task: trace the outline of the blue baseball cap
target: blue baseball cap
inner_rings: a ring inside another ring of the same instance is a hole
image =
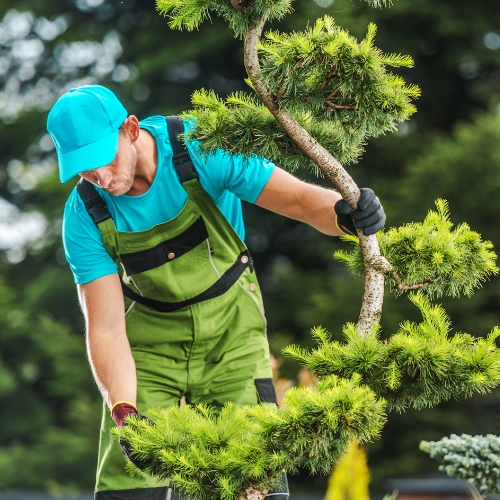
[[[128,116],[127,112],[123,105],[112,91],[100,85],[85,85],[77,88],[72,88],[60,97],[50,110],[47,121],[47,129],[54,142],[58,158],[60,179],[63,184],[79,173],[104,166],[112,162],[116,155],[118,143],[119,128]]]

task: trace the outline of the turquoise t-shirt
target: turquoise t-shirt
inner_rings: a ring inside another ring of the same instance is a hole
[[[153,226],[172,219],[180,213],[187,199],[187,194],[179,180],[172,163],[172,151],[164,116],[152,116],[140,122],[140,126],[151,133],[156,140],[158,155],[158,168],[153,182],[148,191],[138,196],[130,196],[126,195],[114,196],[97,187],[98,191],[105,201],[118,230],[126,232],[147,230]],[[245,231],[240,200],[255,202],[273,172],[274,164],[262,158],[255,158],[245,161],[241,158],[220,151],[204,159],[195,154],[197,145],[194,141],[187,145],[198,174],[201,185],[212,198],[220,210],[243,240],[245,236]],[[116,265],[104,248],[100,232],[89,216],[75,187],[65,206],[63,221],[63,241],[67,260],[74,275],[75,283],[84,284],[104,276],[118,272]],[[186,130],[190,125],[186,123]]]

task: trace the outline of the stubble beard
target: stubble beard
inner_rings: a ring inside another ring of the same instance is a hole
[[[119,182],[117,188],[116,190],[114,185],[112,188],[105,189],[108,193],[114,196],[119,196],[125,194],[129,192],[133,184],[135,177],[136,169],[137,153],[135,149],[131,146],[130,159],[128,167],[128,171],[126,177]]]

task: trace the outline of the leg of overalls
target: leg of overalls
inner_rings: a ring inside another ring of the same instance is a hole
[[[223,296],[214,301],[201,302],[193,306],[194,340],[188,366],[188,389],[187,398],[192,404],[205,403],[221,407],[229,400],[241,405],[268,404],[276,404],[276,397],[272,380],[269,348],[266,333],[266,320],[259,303],[254,294],[260,293],[255,283],[254,276],[246,272],[237,283]],[[270,491],[266,498],[273,500],[288,500],[289,495],[286,474],[282,474],[280,487]]]

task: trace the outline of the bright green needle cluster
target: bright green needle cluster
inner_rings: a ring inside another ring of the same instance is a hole
[[[478,436],[472,436],[465,434],[460,436],[453,434],[449,437],[445,437],[436,442],[421,441],[419,448],[441,463],[439,469],[454,477],[468,481],[476,487],[485,499],[493,494],[500,493],[500,437],[494,435]]]
[[[373,23],[369,24],[365,39],[359,42],[345,30],[336,25],[333,18],[325,15],[306,31],[287,34],[269,32],[260,46],[262,72],[265,85],[276,98],[280,106],[295,114],[310,114],[315,119],[340,122],[346,135],[361,133],[366,137],[378,136],[386,131],[395,129],[395,122],[405,120],[417,110],[411,101],[420,95],[420,89],[414,85],[406,85],[403,79],[388,72],[385,66],[400,67],[413,67],[412,57],[393,54],[387,55],[373,45],[377,27]]]
[[[281,470],[294,471],[299,466],[307,466],[311,471],[329,472],[352,438],[362,442],[376,438],[385,422],[385,402],[377,399],[370,389],[359,385],[360,377],[354,377],[350,380],[340,380],[332,375],[311,388],[295,388],[288,391],[284,400],[284,407],[280,409],[270,404],[242,407],[229,402],[219,411],[205,405],[173,407],[168,409],[149,411],[148,415],[155,423],[130,417],[126,426],[115,431],[123,438],[129,441],[138,458],[152,464],[148,471],[159,478],[170,479],[178,495],[191,500],[237,500],[250,486],[263,490],[275,485]]]
[[[281,19],[293,10],[291,6],[293,0],[240,0],[233,2],[229,0],[156,0],[157,11],[169,19],[169,27],[174,29],[191,31],[198,28],[201,23],[210,18],[211,13],[221,16],[229,25],[234,32],[236,37],[243,38],[252,23],[256,23],[266,15],[269,21]],[[377,7],[388,4],[391,0],[365,0],[370,6]]]
[[[305,130],[343,164],[353,163],[361,155],[366,138],[376,136],[395,128],[396,123],[407,119],[416,109],[410,101],[418,96],[420,91],[415,85],[405,85],[403,79],[388,72],[385,66],[410,66],[414,63],[409,56],[385,55],[373,45],[375,26],[370,24],[366,38],[359,43],[346,31],[336,25],[331,17],[325,16],[309,30],[290,34],[268,33],[265,41],[260,44],[263,81],[279,106],[289,112]],[[270,111],[255,98],[243,92],[236,93],[223,100],[210,91],[201,90],[192,95],[194,108],[183,115],[194,120],[196,124],[187,139],[200,141],[200,152],[208,154],[218,149],[248,157],[256,155],[265,157],[291,171],[303,166],[316,171],[316,165],[304,155],[273,117]]]
[[[198,147],[201,154],[208,155],[219,149],[226,151],[231,154],[240,154],[245,157],[262,156],[292,172],[300,168],[307,168],[318,174],[318,168],[312,161],[305,157],[303,153],[274,118],[267,107],[263,106],[254,96],[241,92],[235,93],[223,100],[217,97],[213,91],[200,90],[194,93],[192,99],[194,108],[183,115],[188,119],[194,119],[195,125],[186,139],[200,141]],[[296,117],[300,125],[342,163],[352,163],[361,155],[364,138],[361,133],[345,136],[341,122],[332,121],[323,123],[313,119],[305,113]]]
[[[361,337],[354,324],[348,324],[344,330],[345,342],[332,341],[328,333],[319,326],[312,331],[318,342],[318,347],[310,351],[294,346],[287,347],[283,352],[297,359],[319,379],[334,374],[344,378],[359,374],[363,383],[372,389],[378,396],[386,399],[390,410],[403,410],[409,407],[417,408],[431,407],[444,400],[479,393],[483,394],[500,384],[500,351],[496,347],[495,340],[500,334],[500,329],[496,328],[485,338],[474,339],[471,335],[459,333],[450,338],[450,320],[443,308],[431,302],[421,292],[410,295],[410,299],[420,310],[424,320],[420,323],[404,322],[398,332],[385,340],[381,340],[377,328],[369,335]]]
[[[249,412],[260,421],[263,431],[263,437],[269,451],[273,453],[286,453],[288,457],[287,470],[293,472],[297,466],[307,467],[313,473],[330,473],[333,467],[347,447],[349,442],[356,438],[361,443],[372,440],[379,435],[385,420],[385,401],[376,398],[374,393],[360,384],[361,378],[357,375],[339,380],[338,376],[330,375],[321,380],[315,385],[311,387],[293,388],[287,391],[284,398],[283,407],[270,409],[260,406],[249,408]]]
[[[405,290],[397,285],[399,281],[408,287],[423,285],[421,290],[431,297],[440,297],[444,295],[455,297],[462,295],[471,296],[475,290],[492,275],[497,274],[496,255],[492,250],[493,246],[490,241],[483,241],[479,233],[470,230],[469,226],[463,223],[454,228],[449,216],[447,201],[438,199],[436,203],[437,211],[430,211],[422,223],[412,223],[377,233],[381,251],[393,267],[395,274],[388,274],[387,278],[395,294],[400,294]],[[363,275],[364,267],[357,237],[347,236],[342,238],[355,244],[353,251],[337,251],[333,257],[346,263],[351,270],[359,275]]]
[[[244,0],[237,2],[243,10],[238,10],[230,0],[157,0],[156,5],[160,13],[169,18],[169,28],[191,31],[199,27],[202,22],[210,18],[211,13],[221,16],[229,25],[234,32],[236,37],[243,38],[249,29],[250,24],[257,22],[262,16],[267,15],[270,21],[283,18],[286,14],[292,11],[291,4],[293,0]]]

